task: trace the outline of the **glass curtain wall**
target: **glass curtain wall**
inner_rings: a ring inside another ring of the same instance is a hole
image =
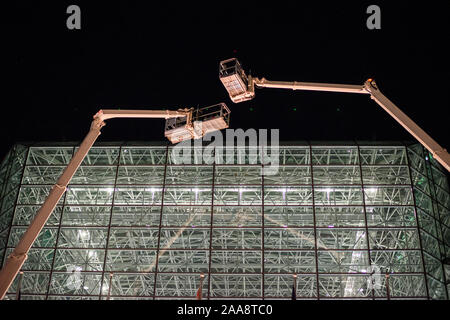
[[[442,261],[450,255],[450,197],[446,171],[419,145],[393,144],[385,145],[321,143],[279,147],[279,167],[276,175],[261,175],[262,165],[258,156],[254,164],[248,151],[237,149],[229,150],[233,161],[227,162],[227,153],[221,149],[212,150],[215,161],[206,161],[202,154],[206,149],[195,149],[189,156],[192,164],[179,164],[170,146],[96,146],[88,154],[32,248],[22,269],[24,273],[21,288],[22,299],[195,299],[202,272],[205,276],[202,289],[203,299],[290,299],[295,284],[297,299],[448,299],[447,276]],[[26,146],[16,145],[0,165],[0,262],[4,263],[76,150],[77,146]],[[16,278],[6,298],[15,299],[18,282]]]

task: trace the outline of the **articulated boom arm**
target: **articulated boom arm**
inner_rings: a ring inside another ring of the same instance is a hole
[[[249,86],[253,83],[256,87],[263,88],[276,88],[298,90],[323,91],[332,92],[369,94],[373,100],[387,112],[413,136],[432,154],[435,159],[450,172],[450,154],[434,140],[422,129],[403,112],[397,106],[381,93],[374,80],[372,79],[367,80],[364,85],[360,86],[356,85],[326,84],[315,83],[293,82],[269,81],[264,78],[261,79],[249,77]]]
[[[192,117],[192,109],[181,109],[177,111],[167,110],[100,110],[95,116],[94,114],[94,119],[97,119],[101,121],[114,118],[153,118],[166,119],[180,117]],[[188,119],[188,124],[192,120]]]
[[[14,250],[8,257],[4,266],[0,272],[0,300],[4,298],[10,286],[27,258],[27,254],[59,201],[66,190],[69,183],[85,157],[100,134],[101,128],[105,125],[104,120],[115,118],[158,118],[165,119],[181,117],[187,117],[186,123],[186,127],[192,128],[192,109],[182,109],[177,111],[161,110],[101,110],[95,115],[88,133],[66,168],[56,183],[51,190],[48,196]]]
[[[303,90],[333,92],[350,93],[367,94],[399,123],[425,147],[441,165],[450,171],[450,154],[443,148],[403,112],[397,106],[381,93],[373,79],[369,79],[362,85],[351,85],[301,82],[296,82],[270,81],[263,78],[255,78],[250,75],[246,75],[237,59],[233,58],[227,60],[221,61],[219,65],[219,78],[228,92],[231,100],[235,103],[246,101],[253,99],[255,95],[255,87],[260,88],[273,88],[297,90]]]

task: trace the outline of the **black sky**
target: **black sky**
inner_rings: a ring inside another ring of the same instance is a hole
[[[369,77],[375,78],[381,90],[445,148],[450,149],[448,121],[449,21],[450,3],[446,1],[413,2],[409,1],[301,1],[264,3],[260,1],[236,2],[163,2],[123,1],[118,3],[94,1],[72,1],[24,1],[2,10],[2,75],[5,80],[2,85],[1,156],[15,143],[21,141],[80,141],[87,132],[93,114],[102,108],[154,109],[205,106],[224,101],[231,109],[231,128],[280,128],[281,140],[412,140],[411,136],[368,97],[359,95],[258,89],[255,100],[233,105],[218,79],[218,61],[235,56],[256,76],[276,80],[361,84]],[[164,120],[111,120],[103,130],[100,141],[163,140]],[[80,5],[82,13],[82,30],[76,31],[66,29],[66,7],[71,4]],[[371,4],[378,4],[382,11],[382,30],[366,29],[366,8]]]

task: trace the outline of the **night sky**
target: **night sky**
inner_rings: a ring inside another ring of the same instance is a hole
[[[2,29],[2,84],[1,158],[14,143],[22,141],[81,141],[87,132],[93,115],[101,108],[164,109],[204,106],[225,102],[231,109],[231,128],[280,128],[280,140],[410,140],[414,139],[368,96],[347,94],[265,89],[258,89],[254,100],[238,104],[232,103],[218,77],[218,62],[235,56],[252,75],[272,80],[361,84],[370,77],[375,78],[382,92],[445,148],[450,149],[450,139],[447,112],[449,108],[449,1],[430,1],[426,2],[394,1],[387,3],[376,1],[303,1],[264,3],[260,1],[236,2],[183,2],[123,1],[119,3],[94,1],[84,2],[72,0],[50,3],[46,1],[22,1],[10,8],[3,7],[1,19]],[[98,141],[163,141],[164,120],[116,120],[109,120]],[[368,30],[366,26],[366,8],[371,4],[379,4],[382,12],[382,30]],[[80,5],[82,14],[82,30],[68,30],[66,26],[66,7],[71,4]]]

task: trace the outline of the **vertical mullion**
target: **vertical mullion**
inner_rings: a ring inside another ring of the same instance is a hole
[[[64,211],[66,201],[67,189],[65,190],[63,197],[63,202],[61,212],[59,219],[59,222],[57,232],[56,240],[54,248],[54,254],[52,260],[49,277],[49,283],[48,283],[46,295],[45,300],[48,300],[49,293],[52,279],[53,275],[54,264],[56,259],[58,245],[61,229],[62,222]],[[75,147],[73,147],[72,150],[72,158],[75,152]],[[55,207],[55,211],[56,209],[58,207]],[[50,215],[49,219],[52,216]]]
[[[420,231],[419,215],[417,209],[417,205],[414,191],[415,189],[413,184],[413,180],[411,170],[411,162],[409,158],[408,149],[408,148],[405,144],[405,149],[408,166],[408,170],[410,178],[410,183],[413,201],[414,207],[414,213],[415,215],[417,228],[419,243],[421,254],[422,265],[425,285],[426,291],[427,299],[430,300],[429,290],[428,285],[426,269],[423,248],[422,243],[422,239]],[[427,171],[426,164],[425,162],[425,172]]]
[[[315,204],[314,180],[313,169],[313,164],[312,149],[311,142],[308,142],[309,146],[309,150],[310,154],[309,158],[310,164],[310,170],[312,194],[312,204],[313,214],[314,236],[314,247],[315,255],[316,271],[315,269],[316,277],[316,290],[317,300],[320,300],[319,287],[319,270],[318,257],[317,236],[316,211]]]
[[[262,300],[265,300],[265,234],[265,204],[264,199],[265,201],[264,180],[264,163],[265,159],[263,160],[262,161],[261,157],[264,157],[265,153],[261,151],[261,156],[260,155],[261,162],[261,197],[262,202],[261,211],[262,209],[261,215],[262,219],[261,232],[262,241],[261,248],[261,262],[262,288]]]
[[[438,228],[440,229],[441,233],[441,240],[443,236],[442,223],[439,212],[436,213],[435,206],[439,205],[437,201],[436,185],[435,185],[433,173],[433,166],[431,162],[427,162],[430,168],[430,172],[431,178],[428,174],[428,170],[426,169],[426,173],[428,180],[430,183],[430,190],[432,202],[432,210],[434,223],[436,228],[436,233]],[[446,296],[447,301],[449,299],[447,287],[445,284],[446,282],[446,275],[445,268],[442,263],[442,262],[445,257],[443,257],[440,244],[441,241],[439,236],[436,235],[441,263],[441,268],[443,275],[444,284]],[[442,244],[445,249],[445,243],[442,239]],[[431,188],[433,188],[435,192],[431,192]],[[427,165],[425,161],[425,169]],[[434,193],[434,199],[432,198]]]
[[[119,147],[119,152],[115,176],[113,189],[111,206],[106,239],[105,248],[105,254],[103,266],[102,271],[101,281],[100,285],[99,300],[101,300],[103,293],[103,284],[106,271],[106,265],[108,250],[111,231],[112,220],[114,205],[115,195],[117,187],[118,174],[121,161],[122,150],[122,146]],[[111,288],[109,288],[110,292]],[[111,283],[112,285],[112,280]]]
[[[214,198],[215,182],[216,160],[216,146],[214,149],[212,175],[212,185],[211,202],[210,223],[210,229],[209,250],[208,275],[208,290],[207,299],[210,300],[211,294],[211,275],[212,253],[213,228],[214,208]],[[194,152],[195,154],[195,150],[194,148]]]
[[[22,169],[22,175],[19,185],[18,183],[18,188],[14,203],[12,207],[13,211],[9,226],[8,235],[7,234],[5,249],[3,257],[5,257],[7,252],[9,239],[11,232],[13,222],[15,217],[17,204],[20,192],[20,190],[22,182],[25,169],[25,167],[29,152],[29,146],[26,152],[25,159]],[[5,182],[5,189],[7,188],[7,184],[8,184],[11,177],[12,168],[16,154],[17,145],[15,145],[13,149],[12,155],[10,159],[10,164],[8,176],[7,180]],[[31,220],[30,223],[31,225]]]
[[[169,144],[167,144],[166,147],[166,153],[164,171],[163,182],[161,198],[161,202],[160,219],[159,223],[158,234],[157,249],[155,259],[156,259],[155,264],[154,277],[153,298],[154,301],[156,298],[156,287],[157,281],[158,265],[159,261],[160,243],[161,237],[162,219],[164,208],[165,189],[166,187],[166,179],[168,162],[169,148]]]
[[[20,190],[22,182],[24,170],[25,170],[25,165],[28,157],[29,149],[30,149],[28,146],[27,154],[26,156],[20,184],[18,186],[18,193],[15,202],[13,206],[13,213],[9,225],[5,244],[4,253],[1,258],[0,263],[1,261],[0,267],[2,267],[7,252],[9,239],[15,215],[15,210],[17,205],[18,195],[20,194]],[[3,201],[6,195],[2,194],[6,188],[11,175],[11,168],[14,162],[15,150],[16,146],[14,145],[12,149],[9,153],[10,153],[7,166],[8,166],[6,171],[5,178],[2,189],[0,195],[0,210],[3,205]]]
[[[371,253],[369,239],[369,232],[367,218],[367,212],[365,198],[365,190],[362,169],[362,164],[361,160],[360,147],[358,143],[356,141],[358,158],[360,172],[360,176],[362,189],[363,209],[366,234],[366,241],[368,257],[368,262],[370,269],[371,272],[373,272],[372,267],[371,269],[372,264],[371,259]],[[375,297],[375,291],[373,287],[372,288],[372,298],[374,301]]]

